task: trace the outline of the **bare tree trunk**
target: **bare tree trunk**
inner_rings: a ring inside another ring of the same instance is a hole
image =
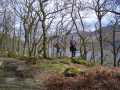
[[[116,68],[116,52],[115,47],[116,49],[115,40],[115,30],[113,30],[113,52],[114,56],[113,54],[114,60],[114,65]]]
[[[85,60],[87,59],[87,55],[86,44],[86,40],[85,42],[86,37],[83,36],[82,41],[83,45],[82,43],[83,47],[83,49],[84,53],[83,56]],[[82,17],[81,16],[80,11],[79,13],[80,8],[78,8],[78,13],[82,27],[83,31],[83,34],[85,32],[85,28]]]
[[[99,35],[100,47],[101,59],[101,65],[103,65],[103,61],[104,57],[103,54],[104,56],[103,51],[103,44],[102,31],[102,27],[101,18],[99,18],[99,33],[100,37]]]
[[[18,48],[17,50],[20,56],[21,53],[21,44],[22,44],[21,40],[22,30],[22,25],[21,27],[22,23],[23,22],[20,22],[20,26],[18,34],[19,39],[18,37]]]
[[[92,60],[94,64],[95,62],[95,49],[94,44],[92,39],[91,43],[92,51],[91,59],[90,62]]]
[[[15,42],[16,44],[15,39],[16,35],[14,34],[16,33],[15,30],[15,16],[14,18],[14,27],[13,36],[12,41],[13,39],[12,46],[12,51],[14,52],[16,47],[15,46]]]
[[[46,24],[45,23],[46,17],[43,5],[42,0],[40,0],[40,4],[41,12],[43,16],[42,24],[43,34],[43,57],[46,58],[47,58],[47,37],[46,33],[47,35]]]
[[[43,32],[43,57],[46,58],[47,58],[47,37],[46,32],[47,34],[45,26],[45,22],[44,19],[42,24]]]
[[[0,45],[2,49],[5,49],[4,41],[5,39],[5,34],[6,30],[5,32],[6,26],[6,10],[5,8],[3,19],[3,24],[2,25],[3,29],[2,34],[0,40]],[[3,41],[3,39],[4,39],[4,40]]]
[[[83,41],[83,45],[84,49],[83,47],[84,51],[83,57],[86,61],[87,58],[87,54],[86,47],[85,39],[81,40]]]
[[[23,50],[23,55],[27,54],[26,53],[26,47],[28,46],[29,40],[28,33],[26,29],[25,32],[25,40]]]

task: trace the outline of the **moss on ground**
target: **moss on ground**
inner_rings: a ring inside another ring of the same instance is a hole
[[[88,62],[85,60],[81,58],[72,58],[71,61],[72,63],[84,65],[88,65]]]
[[[80,68],[76,68],[70,67],[71,68],[66,68],[64,72],[64,75],[67,77],[72,77],[77,75],[80,74]]]
[[[83,68],[84,64],[85,65],[89,64],[85,61],[81,60],[80,61],[79,65],[76,65],[76,62],[74,66],[74,63],[72,63],[71,58],[66,58],[58,59],[60,58],[56,59],[52,59],[50,60],[44,59],[38,60],[38,61],[35,66],[41,70],[42,71],[51,71],[55,72],[62,73],[68,68],[74,68],[72,67],[76,68],[81,67]],[[82,64],[83,66],[81,66]],[[85,68],[86,70],[86,67]]]
[[[38,67],[42,70],[45,71],[49,71],[62,72],[64,71],[66,67],[65,68],[64,64],[59,64],[55,63],[57,64],[47,63],[41,63],[41,65],[40,63]]]

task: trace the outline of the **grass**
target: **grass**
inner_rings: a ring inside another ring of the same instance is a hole
[[[65,72],[64,71],[67,67],[66,66],[67,63],[68,65],[68,61],[65,60],[65,61],[62,59],[63,60],[59,59],[48,60],[46,59],[40,59],[42,60],[37,60],[39,61],[35,64],[37,65],[33,65],[42,71],[46,71],[45,72],[47,71],[51,71],[59,73]],[[65,63],[66,63],[66,64],[65,64]]]
[[[90,67],[83,65],[85,64],[75,64],[71,62],[71,58],[65,58],[59,59],[60,58],[56,59],[52,59],[50,60],[44,59],[38,60],[38,61],[35,66],[42,71],[46,71],[44,72],[48,71],[52,72],[51,71],[59,73],[63,73],[67,68],[78,68],[82,70],[83,71],[89,68]]]
[[[59,74],[63,75],[64,71],[68,68],[70,68],[73,70],[70,70],[70,74],[72,72],[79,73],[79,70],[77,69],[83,70],[87,68],[85,66],[85,68],[79,64],[77,64],[77,65],[71,62],[71,58],[60,58],[50,59],[46,59],[40,58],[42,59],[38,59],[36,64],[32,65],[33,64],[29,64],[33,66],[33,69],[36,74],[33,75],[35,75],[33,79],[36,81],[36,80],[40,81],[38,80],[42,81],[38,83],[41,83],[39,84],[44,86],[44,83],[43,83],[46,79],[48,77],[51,75],[53,75],[55,72],[55,74]],[[23,58],[23,59],[16,58],[15,61],[17,62],[29,60],[28,58],[24,57]],[[5,86],[4,89],[0,88],[0,90],[2,89],[3,90],[7,90],[11,89],[9,90],[17,90],[17,88],[12,87],[8,86],[9,88],[9,89],[5,89],[7,88]],[[5,73],[8,75],[4,75],[1,70],[0,72],[1,72],[0,76],[6,78],[9,74],[10,73]],[[13,59],[12,58],[8,58],[4,60],[7,61],[11,61],[12,63]],[[18,88],[18,90],[29,90],[29,89],[25,88],[27,89],[19,87]],[[20,84],[21,84],[21,82],[17,82]],[[36,67],[38,68],[34,68],[34,66]],[[30,90],[34,90],[35,89],[31,89]],[[41,90],[43,90],[42,88]],[[34,58],[33,59],[34,61]],[[39,73],[36,73],[37,72]],[[11,76],[11,73],[10,74]]]
[[[98,69],[100,72],[100,75],[109,75],[109,71],[109,70],[106,69],[104,70],[105,67],[102,68],[102,69],[95,65],[90,66],[86,66],[86,63],[82,62],[81,64],[72,63],[71,58],[60,58],[50,59],[46,59],[40,58],[42,59],[38,59],[36,64],[32,65],[33,64],[29,64],[33,66],[33,69],[36,74],[35,75],[35,79],[34,77],[35,82],[36,80],[40,81],[38,80],[42,81],[43,80],[40,85],[44,85],[44,83],[43,82],[47,79],[45,78],[49,78],[49,76],[53,76],[54,79],[54,74],[58,77],[60,75],[62,75],[64,79],[66,80],[63,81],[65,81],[64,83],[68,82],[69,85],[69,79],[67,82],[66,78],[67,78],[69,77],[64,77],[65,76],[64,72],[66,71],[68,76],[69,75],[75,75],[75,77],[73,79],[69,78],[71,79],[70,82],[71,83],[73,83],[70,85],[74,84],[74,81],[78,80],[80,77],[80,80],[78,81],[80,81],[82,77],[80,76],[84,75],[88,75],[86,77],[91,80],[91,77],[96,76],[94,75],[99,74],[98,70],[97,72],[96,72],[94,68],[96,67],[96,68],[98,67],[97,71]],[[115,72],[114,77],[120,77],[120,73],[118,73],[120,72],[116,73]],[[0,77],[6,76],[2,74],[2,70],[0,70],[0,71],[1,72]],[[19,89],[22,90],[28,90],[26,89],[22,88],[24,89]],[[34,66],[38,68],[36,70],[36,68],[34,69]],[[53,82],[51,83],[55,82],[56,84],[56,81],[55,81],[52,82],[52,81],[49,83]],[[108,71],[108,72],[104,72],[105,70]],[[16,89],[10,89],[13,90],[18,90]],[[76,80],[77,76],[79,76],[78,79],[77,78]],[[1,78],[0,79],[0,80],[4,81]],[[2,90],[6,90],[8,89],[4,89]],[[25,60],[27,60],[26,57]],[[81,58],[80,61],[82,61]],[[38,69],[38,73],[35,72],[37,72]],[[7,75],[9,75],[8,72]],[[77,60],[79,59],[74,59]],[[39,71],[40,69],[40,73]],[[118,69],[117,71],[119,71]],[[31,88],[30,90],[32,90]],[[52,90],[54,90],[53,88]],[[56,88],[55,90],[57,90]],[[78,90],[77,88],[76,90]],[[19,60],[18,61],[19,63]],[[61,80],[61,77],[60,78]],[[55,79],[56,80],[56,77]]]
[[[64,64],[60,63],[60,64],[55,63],[57,64],[53,63],[55,64],[51,63],[42,63],[37,66],[44,71],[52,71],[59,72],[63,72],[65,69],[66,68]]]

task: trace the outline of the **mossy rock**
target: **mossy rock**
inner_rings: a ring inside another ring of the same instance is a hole
[[[24,78],[22,79],[27,78],[33,78],[32,70],[24,70],[22,71],[16,71],[15,74],[18,78]]]
[[[3,66],[2,65],[4,72],[5,75],[4,76],[8,77],[12,77],[25,78],[32,78],[33,74],[32,76],[32,67],[24,62],[22,61],[4,61]]]
[[[17,66],[18,68],[18,63],[15,61],[4,61],[2,67],[4,70],[8,72],[9,71],[16,71]]]
[[[71,61],[73,63],[77,63],[78,64],[79,63],[77,59],[76,58],[72,58]]]
[[[75,58],[72,58],[71,62],[76,64],[87,65],[88,65],[88,62],[85,60],[81,59],[77,58],[79,59]]]
[[[64,72],[64,75],[67,77],[73,77],[78,75],[79,73],[80,75],[80,69],[78,68],[66,68]]]
[[[88,65],[88,62],[84,60],[80,60],[79,63],[80,64],[84,65]]]

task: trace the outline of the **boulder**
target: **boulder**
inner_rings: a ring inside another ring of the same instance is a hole
[[[74,68],[73,67],[65,69],[64,74],[65,77],[73,77],[78,75],[79,73],[80,75],[80,69],[78,68]]]
[[[31,66],[22,61],[4,61],[3,67],[5,72],[8,72],[6,73],[10,72],[14,73],[15,76],[19,78],[29,78],[27,77],[32,78],[32,70]]]
[[[18,65],[15,61],[4,61],[3,66],[4,70],[8,72],[9,71],[15,71],[17,69]]]
[[[22,78],[32,78],[32,69],[29,65],[23,64],[24,65],[19,65],[16,70],[16,76]]]

